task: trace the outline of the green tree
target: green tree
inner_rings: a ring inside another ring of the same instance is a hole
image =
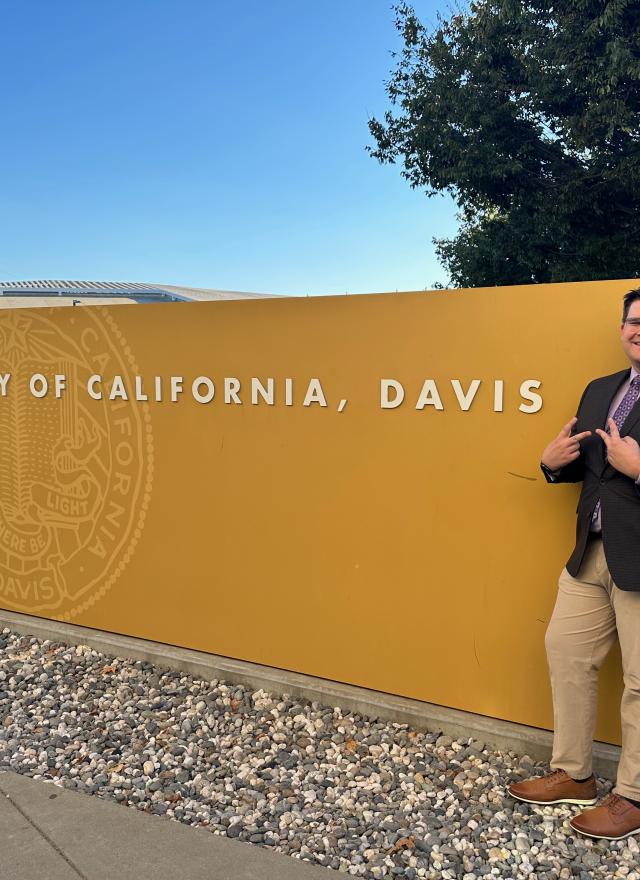
[[[434,239],[438,256],[456,287],[634,277],[640,275],[640,3],[627,0],[587,0],[524,2],[517,0],[478,0],[428,32],[405,1],[395,6],[396,24],[404,43],[386,88],[392,107],[381,122],[373,117],[368,124],[376,143],[368,151],[381,162],[404,161],[403,174],[413,187],[424,187],[428,196],[449,191],[459,207],[460,230],[454,239]]]

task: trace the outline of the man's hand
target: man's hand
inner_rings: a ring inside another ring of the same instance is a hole
[[[556,470],[568,464],[580,456],[580,441],[590,435],[590,431],[581,432],[571,437],[571,432],[577,421],[577,417],[574,417],[563,427],[558,435],[544,450],[541,460],[543,464],[551,470]]]
[[[608,422],[610,432],[608,435],[603,429],[596,429],[596,433],[602,438],[607,448],[607,455],[609,463],[617,470],[635,481],[640,474],[640,447],[636,440],[629,436],[621,437],[617,426],[613,419],[609,417]]]

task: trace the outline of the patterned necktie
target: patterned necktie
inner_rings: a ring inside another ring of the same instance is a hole
[[[619,431],[636,403],[640,395],[640,376],[635,376],[628,389],[612,417]],[[592,515],[591,525],[593,525],[599,517],[601,505],[600,498],[597,503]],[[605,429],[609,433],[608,424]]]

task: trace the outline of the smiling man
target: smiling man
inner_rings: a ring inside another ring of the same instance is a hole
[[[592,747],[596,718],[598,672],[617,636],[620,643],[625,686],[621,704],[622,748],[615,789],[598,807],[578,813],[570,823],[574,830],[592,837],[620,839],[640,831],[640,402],[640,287],[624,295],[620,342],[632,368],[591,381],[583,393],[576,417],[567,423],[542,453],[541,466],[548,482],[583,482],[577,513],[576,545],[560,577],[557,598],[545,639],[554,706],[554,735],[550,774],[509,785],[508,792],[520,800],[543,805],[562,803],[592,806],[597,802],[596,780],[592,773]]]

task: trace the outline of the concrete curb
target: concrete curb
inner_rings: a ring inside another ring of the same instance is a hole
[[[536,760],[547,761],[551,758],[552,733],[545,730],[385,693],[267,666],[84,627],[0,610],[0,624],[18,633],[75,645],[84,645],[107,654],[150,662],[157,666],[184,672],[206,680],[216,679],[245,685],[271,693],[300,697],[390,722],[405,723],[418,730],[439,731],[453,737],[475,738],[494,748],[528,755]],[[597,741],[594,745],[594,772],[603,778],[615,780],[621,747]]]

